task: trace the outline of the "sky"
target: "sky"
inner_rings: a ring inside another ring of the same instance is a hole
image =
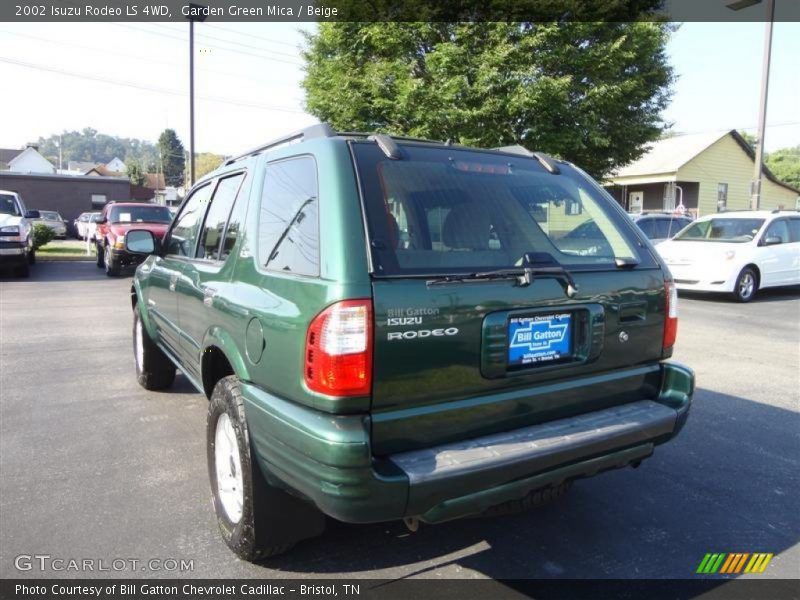
[[[155,141],[164,127],[174,128],[188,149],[189,132],[188,87],[188,25],[184,23],[0,23],[0,147],[13,148],[52,134],[89,127],[107,134]],[[299,49],[303,41],[301,30],[313,30],[313,23],[200,23],[195,26],[196,151],[231,155],[318,121],[303,110],[303,64]],[[684,23],[672,37],[667,50],[677,76],[674,97],[663,118],[680,134],[739,128],[754,133],[757,126],[764,30],[764,23]],[[800,23],[775,23],[765,144],[767,151],[800,144]]]

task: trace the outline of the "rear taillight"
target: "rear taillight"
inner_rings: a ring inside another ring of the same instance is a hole
[[[665,281],[665,287],[666,309],[662,348],[665,351],[671,349],[674,345],[676,341],[678,324],[678,298],[677,289],[673,281]]]
[[[372,355],[372,302],[368,299],[359,299],[338,302],[328,307],[313,319],[308,329],[305,353],[305,382],[309,389],[332,396],[357,396],[370,394],[371,389]]]

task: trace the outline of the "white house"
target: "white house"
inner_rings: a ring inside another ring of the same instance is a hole
[[[126,172],[126,166],[124,162],[117,157],[115,157],[104,166],[110,171],[124,173]]]
[[[33,147],[29,146],[14,157],[8,162],[9,170],[13,172],[24,173],[56,173],[56,168]]]

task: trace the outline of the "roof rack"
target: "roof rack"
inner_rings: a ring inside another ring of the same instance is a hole
[[[305,141],[312,139],[335,137],[338,133],[327,123],[319,123],[274,140],[243,153],[228,160],[224,163],[226,166],[248,157],[256,155],[266,150],[293,143]]]
[[[554,158],[546,154],[539,152],[532,152],[520,145],[513,145],[502,147],[494,148],[494,150],[517,155],[524,156],[531,158],[536,158],[541,165],[549,172],[552,174],[560,174],[560,170]]]
[[[266,150],[313,139],[337,137],[352,137],[363,138],[370,141],[375,141],[387,157],[399,160],[402,156],[396,141],[419,142],[440,145],[450,147],[454,145],[452,140],[442,141],[406,136],[399,136],[381,133],[348,131],[337,132],[327,123],[319,123],[271,141],[229,159],[223,164],[227,166],[245,158],[257,155]],[[493,150],[535,158],[549,172],[553,174],[559,174],[560,170],[555,159],[546,154],[538,152],[532,152],[519,145],[496,148]]]

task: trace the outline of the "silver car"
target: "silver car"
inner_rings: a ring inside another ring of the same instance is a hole
[[[62,239],[66,238],[67,231],[66,222],[58,212],[41,210],[40,213],[41,217],[35,221],[40,222],[48,226],[54,233],[56,237]]]

